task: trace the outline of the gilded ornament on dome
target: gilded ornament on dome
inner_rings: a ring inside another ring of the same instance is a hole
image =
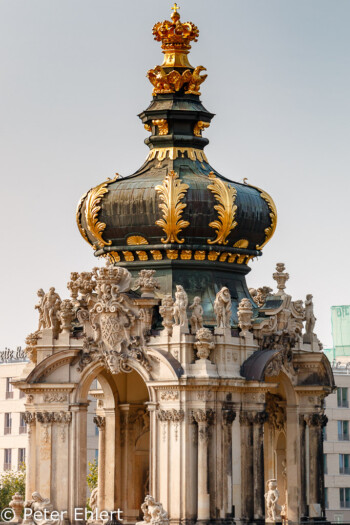
[[[178,259],[179,252],[177,250],[171,249],[173,250],[166,250],[167,258],[171,260],[175,260]]]
[[[261,192],[260,194],[261,198],[265,200],[268,206],[270,211],[269,216],[271,220],[271,223],[269,227],[265,229],[265,235],[266,235],[265,239],[261,245],[256,245],[256,250],[260,250],[264,247],[274,234],[277,224],[277,209],[275,204],[273,200],[269,194],[259,188],[255,188]]]
[[[154,260],[162,260],[163,256],[162,258],[162,253],[158,250],[150,250],[150,254],[151,253]]]
[[[220,254],[220,252],[212,251],[210,252],[209,252],[208,256],[208,260],[212,260],[213,261],[217,260]]]
[[[233,247],[237,248],[241,248],[245,249],[248,248],[249,242],[249,241],[245,239],[241,239],[237,241],[236,242],[233,246]]]
[[[237,226],[237,222],[235,220],[235,216],[237,209],[237,205],[235,205],[235,201],[237,193],[236,189],[215,176],[213,172],[210,172],[209,177],[212,183],[208,185],[208,189],[210,189],[218,203],[214,208],[218,213],[218,219],[210,223],[208,225],[216,231],[216,238],[213,240],[207,239],[208,244],[227,244],[228,242],[227,238],[233,229]]]
[[[166,119],[155,119],[157,120],[152,120],[152,124],[158,127],[160,137],[161,136],[168,135],[169,128],[168,123]]]
[[[132,252],[128,251],[124,251],[121,253],[123,253],[125,260],[125,261],[130,262],[134,261],[134,256]]]
[[[209,127],[210,125],[210,123],[209,122],[199,121],[195,124],[193,132],[195,136],[202,136],[202,130]]]
[[[181,259],[184,260],[190,260],[192,257],[192,251],[190,250],[182,250],[180,256]]]
[[[102,234],[106,227],[106,224],[98,221],[98,214],[101,208],[100,204],[102,199],[107,192],[108,194],[108,185],[115,181],[120,177],[117,173],[114,179],[110,179],[94,188],[89,191],[86,199],[85,212],[85,217],[88,230],[95,239],[96,239],[98,248],[102,248],[112,244],[112,241],[106,241],[102,238]]]
[[[143,236],[137,235],[132,235],[134,236],[129,236],[127,239],[127,245],[145,245],[149,244],[147,240]]]
[[[78,204],[76,212],[76,220],[79,231],[82,236],[87,243],[91,246],[91,244],[84,229],[81,224],[81,210],[84,200],[89,192],[86,192],[81,198]]]
[[[184,158],[184,154],[186,153],[188,158],[192,160],[197,160],[200,162],[208,162],[205,153],[201,150],[193,148],[169,147],[167,148],[153,148],[148,155],[147,160],[148,161],[155,159],[162,161],[166,158],[173,160],[180,157]]]
[[[183,183],[176,172],[170,171],[165,178],[162,184],[155,187],[156,190],[162,202],[158,205],[163,214],[163,218],[156,221],[155,224],[161,227],[167,236],[161,239],[161,243],[177,243],[182,244],[185,240],[178,238],[179,233],[191,223],[182,219],[182,214],[184,209],[187,205],[181,201],[184,197],[189,187],[187,184]]]
[[[157,66],[153,69],[151,69],[147,72],[147,76],[151,83],[154,87],[152,95],[174,93],[179,91],[183,86],[185,89],[185,94],[189,94],[200,95],[199,87],[207,79],[207,74],[201,75],[202,71],[206,71],[205,66],[197,66],[192,72],[190,69],[186,69],[182,74],[175,70],[167,73],[162,66]]]
[[[194,255],[194,259],[197,260],[205,260],[206,254],[207,253],[203,250],[197,250]]]
[[[146,261],[148,260],[148,256],[146,252],[144,251],[136,251],[136,253],[140,261]]]
[[[144,123],[144,127],[146,131],[152,132],[152,128],[150,124],[146,123],[145,125]]]

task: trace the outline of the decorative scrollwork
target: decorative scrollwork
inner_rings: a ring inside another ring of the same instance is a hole
[[[191,223],[184,221],[181,217],[184,209],[187,205],[181,201],[185,195],[189,186],[181,181],[178,177],[178,174],[173,171],[170,171],[161,185],[157,185],[155,189],[159,195],[162,202],[158,205],[164,215],[162,219],[157,220],[155,224],[159,226],[164,230],[166,237],[162,238],[161,242],[165,244],[175,242],[180,244],[184,242],[184,239],[179,239],[178,234]]]
[[[91,246],[91,244],[84,229],[81,224],[81,209],[84,201],[88,193],[87,191],[81,198],[78,204],[76,212],[76,220],[79,231],[82,236],[87,243]]]
[[[90,190],[87,196],[85,210],[85,216],[87,227],[89,231],[96,240],[98,248],[103,248],[104,246],[111,245],[113,241],[106,241],[102,238],[102,234],[106,227],[106,224],[98,221],[98,214],[101,208],[100,204],[103,197],[109,191],[107,186],[116,180],[120,176],[116,173],[116,177],[105,182]]]
[[[209,177],[212,182],[208,187],[214,195],[219,204],[215,205],[214,208],[218,213],[218,219],[208,224],[208,225],[216,231],[216,238],[213,240],[207,239],[208,244],[227,244],[228,242],[227,238],[233,229],[237,226],[237,222],[234,220],[237,208],[235,201],[237,193],[236,189],[215,176],[213,172],[210,172]]]
[[[270,215],[271,222],[270,226],[265,229],[265,239],[262,244],[256,246],[256,250],[260,250],[264,247],[274,234],[277,224],[277,211],[276,206],[271,196],[264,191],[256,187],[261,193],[260,194],[261,198],[265,200],[270,210],[269,217]]]

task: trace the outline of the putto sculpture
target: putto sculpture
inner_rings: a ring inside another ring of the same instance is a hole
[[[143,521],[139,522],[138,521],[138,525],[169,525],[169,520],[167,512],[163,508],[163,506],[160,502],[156,502],[154,497],[147,495],[142,505],[141,504],[141,509],[143,513]]]
[[[191,329],[191,333],[194,334],[201,328],[203,327],[203,308],[201,305],[201,299],[199,296],[195,296],[197,297],[194,297],[192,305],[189,306],[189,309],[192,310],[192,314],[190,319]]]

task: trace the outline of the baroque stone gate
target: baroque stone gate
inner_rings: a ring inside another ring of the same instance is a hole
[[[323,398],[335,388],[331,369],[314,332],[315,321],[311,294],[304,301],[294,300],[285,290],[289,276],[280,262],[274,275],[277,291],[265,286],[249,292],[245,281],[250,259],[257,256],[276,230],[277,212],[270,195],[254,186],[233,182],[218,174],[209,164],[202,148],[209,142],[201,135],[214,116],[201,105],[199,87],[205,79],[202,66],[192,68],[187,59],[191,41],[198,38],[198,30],[193,23],[182,24],[175,4],[171,20],[154,25],[154,38],[162,43],[164,63],[147,73],[154,87],[151,106],[139,116],[151,135],[145,141],[151,149],[144,165],[133,175],[104,182],[85,194],[78,205],[77,220],[80,233],[94,248],[96,255],[107,257],[107,265],[88,272],[72,272],[68,287],[71,298],[62,300],[54,288],[38,292],[39,329],[27,338],[28,376],[15,384],[27,395],[26,412],[29,434],[27,477],[27,500],[35,490],[50,500],[56,510],[67,510],[70,522],[74,523],[74,509],[86,505],[86,419],[89,393],[97,398],[96,424],[99,429],[99,448],[97,504],[99,509],[122,509],[125,523],[134,523],[142,517],[141,505],[148,493],[164,506],[161,522],[169,519],[172,523],[247,522],[286,520],[293,522],[324,516],[322,427],[326,424]],[[91,383],[97,378],[100,388],[91,392]],[[143,509],[147,521],[154,522],[147,515],[147,499]]]

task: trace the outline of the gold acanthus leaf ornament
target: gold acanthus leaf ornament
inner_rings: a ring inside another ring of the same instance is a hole
[[[235,216],[237,208],[235,201],[237,193],[236,189],[215,176],[213,172],[209,172],[209,179],[213,182],[207,186],[210,189],[218,203],[214,208],[218,213],[218,219],[208,225],[216,231],[216,238],[213,240],[207,239],[208,244],[227,244],[228,242],[227,238],[233,229],[237,226],[237,222],[235,220]]]
[[[89,191],[86,199],[85,212],[85,217],[86,223],[88,230],[92,236],[96,239],[98,248],[102,248],[112,244],[112,241],[106,241],[102,238],[102,234],[106,227],[106,224],[98,221],[98,214],[101,208],[100,204],[103,197],[108,191],[108,185],[115,181],[120,177],[117,173],[114,179],[110,179],[94,188]]]
[[[161,239],[161,243],[183,243],[185,239],[179,239],[178,234],[191,223],[182,219],[181,219],[183,211],[187,205],[181,201],[184,197],[189,187],[187,184],[183,183],[176,172],[170,171],[165,178],[162,184],[155,187],[155,188],[162,202],[158,205],[163,214],[163,218],[156,221],[156,225],[160,226],[164,230],[166,237]]]

